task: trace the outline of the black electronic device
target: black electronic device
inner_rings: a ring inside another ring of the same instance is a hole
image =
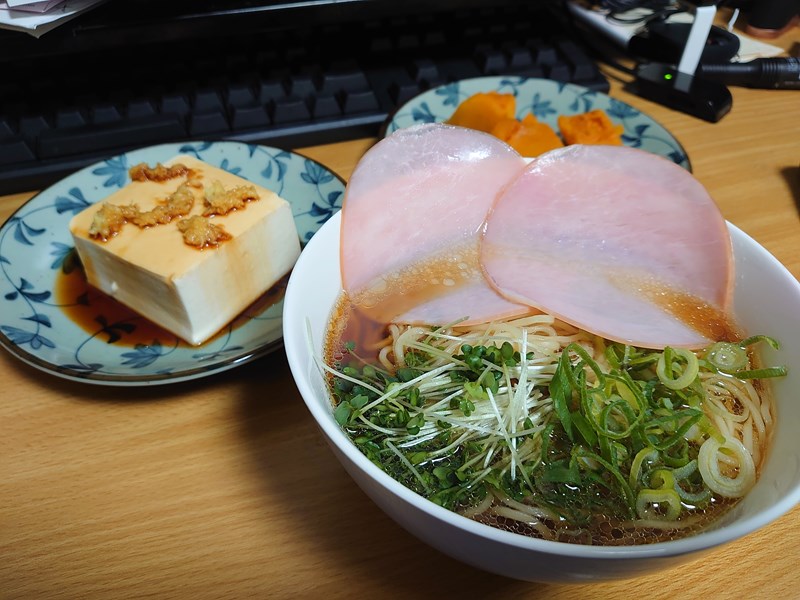
[[[610,60],[611,65],[634,76],[634,80],[625,87],[630,92],[671,108],[711,122],[717,122],[732,109],[732,97],[728,89],[721,83],[698,77],[696,72],[704,56],[708,60],[718,60],[717,53],[724,53],[727,61],[738,49],[738,38],[733,42],[726,31],[712,26],[717,7],[712,0],[699,0],[692,10],[693,18],[692,23],[674,23],[651,20],[647,27],[654,27],[656,35],[651,37],[644,33],[638,36],[638,48],[632,49],[631,45],[637,37],[633,27],[626,27],[621,31],[598,11],[590,10],[573,0],[569,0],[568,7],[578,23],[586,27],[599,31],[639,58],[647,58],[645,62],[632,69]]]
[[[661,63],[648,63],[637,67],[634,80],[629,84],[635,94],[710,122],[717,122],[732,109],[732,96],[725,85],[681,72],[673,66]]]
[[[652,62],[638,65],[634,71],[635,78],[630,87],[639,95],[680,111],[713,123],[718,121],[732,109],[732,96],[726,86],[718,82],[704,79],[695,74],[704,50],[707,46],[717,6],[710,0],[702,0],[694,9],[694,19],[687,33],[679,61],[675,64]]]
[[[628,50],[633,56],[650,61],[677,64],[681,57],[687,42],[693,24],[689,23],[663,21],[652,21],[643,30],[632,37],[628,43]],[[736,35],[716,26],[712,26],[704,45],[699,60],[700,64],[720,64],[730,61],[738,52],[740,45],[739,39]]]

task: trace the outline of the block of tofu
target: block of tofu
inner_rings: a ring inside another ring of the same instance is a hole
[[[135,181],[106,198],[103,202],[120,206],[136,205],[142,213],[162,204],[183,184],[195,196],[190,213],[165,223],[142,227],[127,221],[116,233],[105,238],[89,235],[92,223],[102,203],[94,204],[72,218],[70,230],[89,283],[192,345],[201,344],[220,330],[291,270],[300,252],[300,244],[290,205],[272,191],[189,156],[177,156],[163,165],[185,165],[192,174],[157,180]],[[228,189],[253,185],[258,196],[236,210],[207,217],[207,222],[221,227],[230,238],[215,245],[198,247],[187,244],[179,227],[180,220],[203,213],[206,188]]]

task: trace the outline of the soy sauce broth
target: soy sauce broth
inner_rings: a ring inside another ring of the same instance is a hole
[[[59,270],[54,285],[54,301],[70,319],[89,335],[95,335],[104,328],[111,344],[133,347],[139,344],[151,344],[156,340],[174,340],[178,337],[118,301],[89,284],[81,264],[75,254],[74,267]],[[244,310],[230,324],[234,330],[248,323],[253,315],[259,314],[283,299],[288,279],[288,273],[258,299]],[[179,340],[179,346],[188,348],[201,347],[212,343],[228,330],[228,326],[198,346],[191,345],[183,340]]]

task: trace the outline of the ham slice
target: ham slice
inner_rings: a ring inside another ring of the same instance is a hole
[[[733,264],[731,242],[724,218],[704,188],[692,175],[664,158],[632,148],[605,146],[572,146],[549,152],[533,162],[500,194],[487,219],[479,257],[487,278],[499,292],[513,302],[527,304],[605,338],[648,348],[679,347],[700,348],[727,335],[731,330],[725,315],[731,296]]]
[[[363,156],[348,182],[343,205],[340,246],[343,287],[357,307],[376,321],[443,325],[462,319],[465,324],[529,313],[529,308],[518,305],[497,294],[484,278],[478,261],[480,234],[486,215],[499,191],[525,168],[525,160],[508,145],[488,134],[443,124],[429,124],[400,130],[383,139]]]

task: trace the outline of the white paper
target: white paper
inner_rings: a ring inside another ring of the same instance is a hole
[[[4,2],[0,2],[0,8],[7,8],[19,10],[23,10],[33,12],[45,12],[60,4],[66,0],[7,0]]]
[[[65,0],[47,12],[40,13],[8,8],[0,8],[0,28],[25,32],[37,38],[80,14],[101,3],[106,0]],[[4,2],[8,7],[8,0]]]

